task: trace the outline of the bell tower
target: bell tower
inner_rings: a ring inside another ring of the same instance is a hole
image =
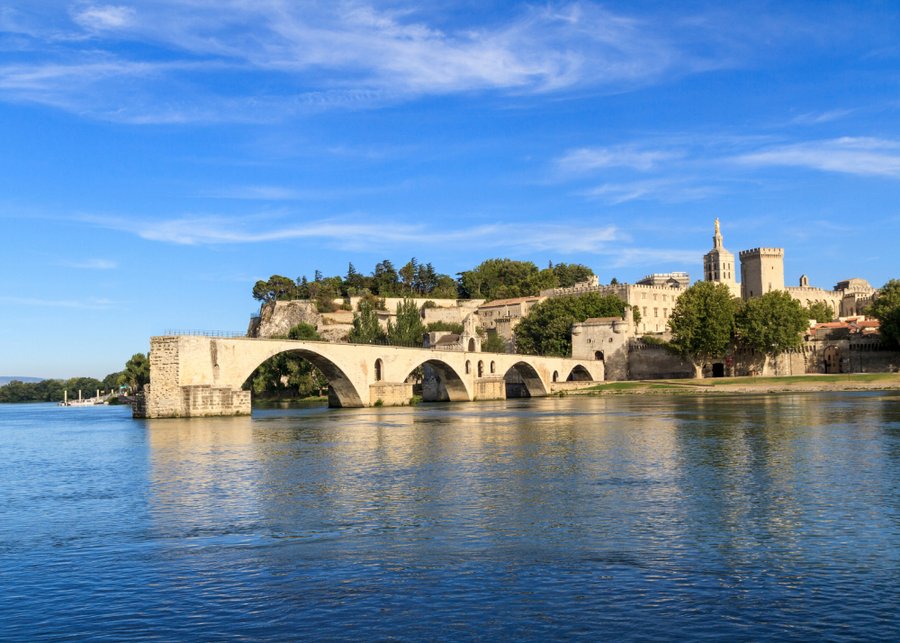
[[[739,296],[740,290],[736,281],[735,270],[735,259],[733,254],[724,248],[719,219],[717,217],[714,224],[713,249],[704,256],[704,280],[724,284],[728,287],[733,296]]]

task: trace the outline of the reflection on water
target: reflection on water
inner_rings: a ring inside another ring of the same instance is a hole
[[[108,409],[75,416],[51,407],[0,407],[0,532],[0,580],[17,591],[17,601],[0,607],[0,638],[121,636],[156,638],[527,638],[565,637],[666,638],[897,638],[895,606],[900,584],[900,397],[868,393],[776,396],[559,398],[401,408],[264,410],[247,417],[135,422]]]

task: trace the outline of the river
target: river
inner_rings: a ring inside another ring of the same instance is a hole
[[[394,408],[259,410],[250,418],[135,421],[126,407],[64,408],[48,405],[0,405],[0,639],[297,640],[545,640],[549,638],[636,640],[898,640],[900,593],[900,394],[869,392],[709,397],[653,396],[571,397]]]

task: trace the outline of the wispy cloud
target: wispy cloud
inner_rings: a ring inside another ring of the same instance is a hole
[[[840,120],[849,116],[859,110],[852,109],[834,109],[821,112],[811,112],[799,115],[792,119],[791,123],[803,125],[816,125]]]
[[[156,221],[109,217],[82,217],[86,223],[135,235],[149,241],[191,246],[251,244],[305,240],[317,240],[330,246],[345,249],[363,249],[373,247],[444,246],[454,244],[472,247],[527,251],[556,251],[561,253],[598,252],[628,240],[627,235],[614,225],[597,225],[585,229],[583,222],[562,223],[551,225],[541,224],[501,223],[454,228],[444,228],[437,234],[426,225],[399,223],[396,217],[391,217],[392,224],[386,225],[361,213],[339,219],[310,220],[288,224],[281,223],[272,215],[234,217],[216,216],[190,216]]]
[[[86,29],[94,31],[120,29],[134,26],[135,10],[129,7],[114,5],[91,5],[80,6],[72,12],[74,21]]]
[[[713,186],[693,183],[692,180],[659,178],[661,179],[646,180],[618,183],[607,183],[581,191],[580,194],[588,198],[601,200],[614,205],[641,200],[652,200],[669,203],[674,203],[701,200],[719,193],[721,189]]]
[[[85,309],[96,310],[107,309],[113,306],[112,300],[102,298],[70,299],[56,299],[36,298],[5,296],[0,296],[0,303],[19,306],[42,307],[74,309]]]
[[[60,265],[64,267],[89,270],[112,270],[117,268],[118,266],[117,262],[111,260],[98,258],[85,259],[87,260],[62,262]]]
[[[212,189],[200,192],[202,197],[226,199],[245,200],[288,201],[309,198],[312,193],[287,187],[268,185],[254,185],[250,186],[238,186]]]
[[[555,162],[562,171],[569,173],[584,173],[606,168],[624,167],[642,171],[647,171],[655,168],[664,162],[669,162],[683,157],[685,152],[677,150],[642,149],[632,145],[621,145],[617,146],[573,149],[567,152]]]
[[[567,181],[578,187],[573,192],[587,199],[616,205],[637,201],[657,201],[663,203],[676,203],[703,200],[761,180],[758,171],[771,167],[793,167],[816,171],[889,179],[900,179],[900,140],[872,137],[843,137],[820,140],[792,141],[777,140],[772,135],[760,136],[708,135],[693,137],[675,134],[663,139],[647,139],[605,146],[587,147],[568,150],[551,160],[548,170],[548,182]]]
[[[732,159],[735,163],[750,166],[787,166],[808,168],[823,171],[856,175],[900,178],[900,142],[870,137],[846,137],[829,140],[814,141],[776,146],[737,156]]]
[[[698,249],[691,250],[664,248],[630,247],[617,248],[615,252],[607,253],[611,257],[610,267],[629,268],[635,266],[652,266],[657,267],[661,265],[694,265],[706,250]]]
[[[395,3],[384,9],[365,2],[291,2],[284,0],[251,3],[240,0],[188,0],[133,4],[79,3],[70,11],[68,29],[58,15],[41,29],[29,27],[31,57],[0,67],[0,98],[43,103],[107,118],[135,122],[280,118],[305,111],[343,106],[371,106],[427,95],[488,91],[535,94],[587,87],[619,91],[682,75],[734,64],[725,53],[726,42],[712,37],[713,29],[699,23],[662,26],[649,17],[638,19],[586,2],[524,7],[500,23],[472,24],[440,20],[439,15],[428,15],[416,4]],[[243,94],[229,93],[227,100],[218,89],[235,73],[245,80],[248,69],[254,71],[254,83],[242,82]],[[177,82],[181,104],[170,105],[171,87]],[[15,24],[19,14],[7,9],[5,22]],[[697,40],[706,42],[702,56],[693,45]],[[127,79],[130,91],[124,92],[118,82]],[[138,53],[153,49],[153,56]]]

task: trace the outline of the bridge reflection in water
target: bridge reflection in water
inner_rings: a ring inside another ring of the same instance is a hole
[[[507,379],[514,375],[526,396],[540,397],[560,389],[584,386],[604,379],[603,361],[510,354],[470,352],[312,341],[239,338],[214,338],[202,336],[161,336],[151,338],[150,361],[150,383],[134,407],[134,416],[150,418],[249,415],[251,410],[250,392],[242,389],[242,385],[257,367],[271,357],[289,351],[304,357],[320,370],[329,382],[329,406],[341,407],[396,406],[408,404],[412,397],[411,374],[421,367],[426,372],[423,401],[468,401],[507,398]]]

